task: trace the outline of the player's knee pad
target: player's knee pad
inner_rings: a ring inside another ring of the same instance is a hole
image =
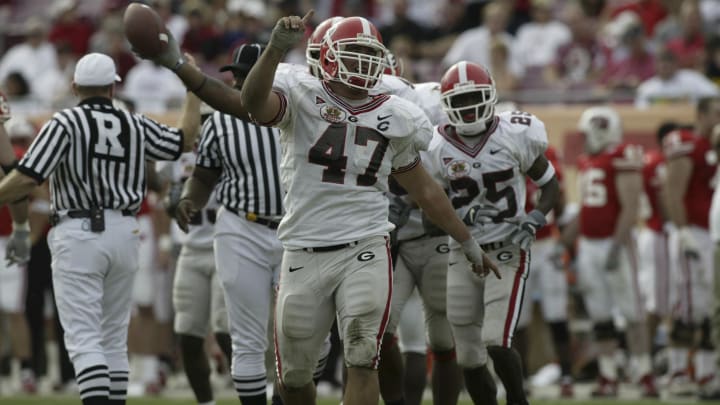
[[[478,316],[473,305],[466,304],[475,300],[475,287],[471,285],[453,287],[452,296],[448,296],[447,303],[447,320],[454,326],[464,326],[472,324]]]
[[[671,341],[676,344],[683,346],[689,347],[693,345],[695,340],[695,325],[691,323],[687,323],[681,320],[675,320],[672,325],[672,329],[670,335]]]
[[[481,328],[474,325],[473,326],[453,327],[453,332],[456,344],[455,348],[457,361],[460,366],[464,368],[474,368],[484,366],[487,362],[488,355],[486,346],[481,339]]]
[[[353,322],[360,322],[356,319],[352,319],[343,340],[344,344],[344,349],[345,363],[347,367],[369,368],[373,368],[377,366],[377,361],[379,348],[377,344],[377,338],[371,334],[364,332],[361,327],[353,326]]]
[[[447,351],[453,349],[455,344],[450,324],[444,316],[431,316],[428,320],[427,327],[427,331],[430,348],[434,351]]]
[[[297,339],[306,339],[312,337],[315,331],[314,329],[315,321],[313,317],[316,305],[314,297],[304,294],[288,294],[282,301],[280,311],[280,320],[283,333],[290,338]]]
[[[313,381],[313,374],[314,370],[288,370],[282,369],[282,384],[284,388],[290,390],[302,388]]]
[[[609,319],[609,321],[596,322],[593,328],[596,340],[601,341],[606,340],[617,339],[618,335],[613,321]]]

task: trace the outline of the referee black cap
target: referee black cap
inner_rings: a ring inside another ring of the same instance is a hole
[[[231,71],[245,75],[249,72],[252,67],[258,60],[265,47],[263,45],[256,43],[250,44],[242,44],[234,50],[232,58],[232,63],[224,66],[220,68],[220,72]]]

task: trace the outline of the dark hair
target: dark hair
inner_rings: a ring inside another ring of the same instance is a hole
[[[662,123],[658,128],[656,134],[657,143],[661,144],[665,136],[671,132],[676,130],[680,128],[680,126],[677,122],[671,121],[667,121]]]
[[[99,96],[103,96],[108,95],[114,85],[112,84],[108,85],[102,86],[86,86],[76,85],[77,92],[83,97]]]
[[[6,82],[11,81],[15,82],[19,89],[18,95],[25,96],[30,94],[30,87],[28,82],[22,73],[18,71],[13,71],[8,74],[5,80]]]
[[[709,112],[711,105],[715,102],[720,102],[720,97],[716,96],[711,96],[707,97],[700,98],[697,104],[696,110],[698,114],[705,114]]]

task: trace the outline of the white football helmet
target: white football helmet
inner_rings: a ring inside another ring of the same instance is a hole
[[[578,126],[579,131],[583,134],[585,149],[589,154],[597,154],[609,146],[622,142],[622,123],[619,115],[613,108],[602,106],[588,108],[584,111],[580,118]]]
[[[494,118],[497,99],[494,81],[488,71],[480,65],[471,62],[461,61],[450,67],[443,76],[440,83],[442,96],[441,101],[450,122],[459,134],[467,136],[478,135],[484,132],[489,121]],[[456,97],[461,96],[465,97],[466,94],[473,94],[476,102],[472,104],[460,105],[453,101]]]

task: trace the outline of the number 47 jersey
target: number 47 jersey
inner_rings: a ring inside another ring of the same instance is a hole
[[[386,234],[394,227],[388,220],[388,201],[384,194],[388,189],[388,177],[391,173],[410,170],[420,162],[419,151],[427,149],[432,133],[432,126],[422,110],[410,102],[395,96],[377,95],[355,102],[336,95],[327,84],[308,74],[280,71],[275,75],[274,90],[281,99],[281,110],[274,124],[282,131],[280,140],[282,152],[280,174],[286,193],[284,200],[286,213],[278,229],[278,235],[286,249],[335,245]]]
[[[544,124],[536,117],[528,113],[520,112],[506,112],[497,115],[491,123],[483,138],[476,144],[468,143],[468,138],[463,138],[449,131],[449,126],[437,126],[427,154],[423,156],[423,162],[435,179],[447,189],[452,204],[461,219],[471,227],[473,235],[481,244],[504,241],[514,229],[513,225],[506,223],[504,219],[516,217],[525,213],[526,190],[526,173],[538,157],[543,155],[548,145],[547,136]],[[494,206],[499,212],[489,225],[475,226],[474,210],[476,206]]]

